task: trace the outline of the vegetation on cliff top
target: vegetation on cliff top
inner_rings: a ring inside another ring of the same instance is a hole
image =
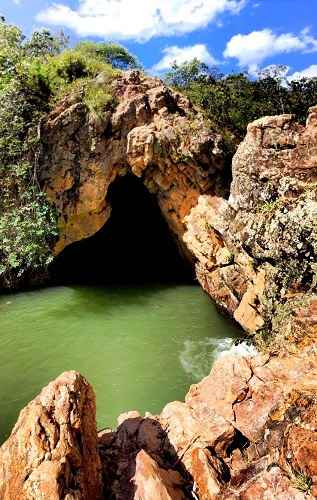
[[[138,62],[122,47],[115,44],[83,42],[73,49],[67,49],[67,41],[63,34],[54,37],[47,29],[34,32],[30,39],[26,39],[19,28],[8,24],[1,17],[0,24],[0,185],[1,192],[0,209],[0,281],[10,287],[29,277],[35,269],[37,274],[43,270],[52,259],[50,250],[57,235],[56,216],[40,187],[37,176],[39,148],[39,139],[38,126],[43,115],[48,112],[58,99],[75,88],[80,89],[83,101],[91,111],[97,115],[113,104],[113,98],[107,85],[98,88],[92,81],[99,73],[104,75],[103,82],[111,80],[120,69],[138,67]]]
[[[29,39],[25,38],[18,27],[7,24],[4,19],[0,17],[0,187],[2,196],[0,202],[0,281],[9,287],[29,276],[35,268],[36,273],[51,261],[51,249],[57,236],[56,217],[39,184],[37,175],[40,140],[39,133],[41,118],[66,94],[71,93],[85,104],[90,113],[97,118],[115,105],[111,82],[122,69],[139,68],[139,62],[123,47],[113,43],[98,43],[83,41],[73,48],[67,48],[67,40],[63,34],[55,36],[46,30],[35,31]],[[166,76],[166,82],[186,94],[222,132],[230,161],[238,142],[243,138],[248,123],[261,116],[288,112],[295,113],[299,119],[303,120],[309,107],[317,102],[317,80],[306,80],[289,82],[284,78],[282,70],[274,75],[264,74],[254,81],[244,74],[223,76],[197,60],[179,66],[174,65]]]
[[[165,79],[167,84],[186,94],[192,102],[201,108],[205,114],[224,134],[230,154],[234,153],[237,144],[244,138],[248,124],[258,118],[286,113],[295,114],[298,120],[302,122],[306,120],[308,108],[317,104],[317,79],[305,79],[289,81],[285,76],[285,67],[281,66],[273,69],[263,71],[257,79],[253,79],[246,73],[223,75],[215,69],[211,69],[206,65],[195,58],[194,60],[180,65],[174,64],[167,74]]]

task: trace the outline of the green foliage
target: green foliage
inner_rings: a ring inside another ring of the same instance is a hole
[[[209,74],[209,70],[208,66],[204,63],[200,62],[196,57],[193,60],[181,65],[173,64],[170,70],[166,73],[165,78],[166,83],[171,86],[179,88],[188,88],[191,84],[195,83],[204,82],[206,78]]]
[[[277,198],[277,199],[263,203],[259,208],[259,212],[267,215],[272,214],[278,209],[282,207],[283,205],[283,201],[279,198]]]
[[[317,102],[317,79],[305,79],[289,82],[285,77],[285,70],[283,66],[276,68],[274,72],[263,72],[256,80],[251,78],[246,74],[234,74],[225,76],[213,70],[209,70],[207,66],[196,60],[179,65],[174,64],[166,76],[166,82],[186,94],[192,102],[200,107],[208,118],[218,125],[221,131],[227,131],[227,145],[229,150],[234,151],[236,144],[245,136],[247,125],[252,121],[263,116],[287,113],[294,113],[299,121],[305,122],[308,108]]]
[[[31,36],[30,40],[26,41],[24,46],[25,56],[32,58],[45,58],[59,54],[66,47],[68,43],[68,39],[62,31],[58,36],[51,35],[51,32],[45,29],[41,29],[33,32]]]
[[[312,478],[308,475],[302,472],[300,472],[294,471],[292,477],[292,483],[295,488],[304,493],[310,494],[313,483]]]
[[[99,118],[115,105],[111,84],[113,78],[119,74],[118,68],[138,68],[138,62],[124,47],[111,43],[82,42],[74,49],[66,49],[67,40],[62,33],[55,37],[46,29],[35,31],[28,41],[23,35],[20,29],[7,23],[0,17],[0,187],[1,191],[0,208],[0,281],[8,286],[14,286],[21,280],[28,277],[35,270],[43,270],[52,259],[51,249],[57,236],[56,215],[41,189],[37,176],[39,149],[38,125],[43,115],[48,112],[58,99],[69,93],[78,97],[87,107],[90,113]]]
[[[98,86],[93,83],[86,86],[83,101],[89,109],[90,113],[98,118],[102,117],[104,113],[108,110],[112,109],[115,103],[114,97],[102,86]]]
[[[122,46],[118,44],[110,42],[106,43],[105,42],[97,43],[89,41],[82,41],[77,44],[75,50],[90,57],[100,59],[100,60],[109,64],[114,68],[122,70],[133,69],[140,68],[140,65],[136,57],[131,54]]]
[[[1,204],[2,212],[0,218],[0,276],[7,286],[11,286],[24,277],[26,273],[45,268],[51,262],[52,258],[49,246],[57,235],[56,218],[53,209],[48,203],[43,193],[39,192],[35,184],[29,184],[30,180],[29,174],[32,169],[30,164],[8,167],[6,174],[10,173],[10,182],[6,183],[2,179],[1,186],[2,199]],[[16,196],[12,196],[12,188],[14,188]]]
[[[20,61],[22,43],[24,38],[20,29],[14,26],[11,26],[0,20],[0,89],[4,87],[16,74],[18,65]]]
[[[39,84],[28,73],[32,56],[26,56],[27,50],[23,35],[20,30],[1,21],[0,26],[0,98],[1,102],[0,113],[0,188],[1,192],[0,207],[0,281],[8,286],[14,286],[35,269],[44,268],[49,262],[51,258],[50,246],[56,235],[56,220],[54,212],[38,185],[36,175],[36,153],[37,145],[36,126],[41,116],[48,108],[47,94]],[[46,49],[41,53],[42,58]]]
[[[30,62],[28,68],[28,75],[32,85],[46,90],[50,96],[52,102],[60,98],[71,91],[79,88],[84,81],[88,82],[101,75],[105,87],[119,74],[118,70],[114,69],[110,64],[104,61],[99,57],[93,57],[84,51],[77,49],[72,50],[68,49],[53,57],[50,57],[44,61],[37,59]]]
[[[35,153],[37,140],[33,131],[40,115],[40,108],[37,96],[33,94],[32,90],[17,79],[12,79],[0,92],[0,97],[2,104],[0,111],[0,188],[1,192],[0,209],[0,280],[8,286],[13,286],[35,269],[43,268],[50,262],[51,254],[49,248],[56,235],[56,220],[54,212],[37,184]]]

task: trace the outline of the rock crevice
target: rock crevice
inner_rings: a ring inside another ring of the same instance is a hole
[[[316,159],[317,135],[316,108],[311,108],[306,126],[300,125],[289,115],[262,118],[249,125],[245,140],[241,143],[233,160],[232,174],[233,178],[228,201],[220,197],[205,195],[200,197],[197,204],[185,219],[187,229],[184,235],[184,241],[197,259],[196,269],[198,278],[202,286],[221,308],[236,320],[249,334],[259,332],[257,339],[260,345],[277,352],[284,348],[292,349],[297,344],[313,342],[316,336],[316,323],[312,314],[316,301],[317,215],[316,180],[317,166]]]
[[[100,431],[97,438],[94,394],[87,381],[76,372],[67,372],[47,386],[21,413],[10,437],[0,449],[0,492],[1,498],[86,500],[101,498],[124,500],[146,498],[150,500],[169,499],[273,498],[301,499],[315,498],[317,493],[316,402],[317,358],[314,348],[308,348],[300,354],[276,357],[262,356],[249,357],[229,356],[217,360],[209,376],[191,387],[184,402],[170,402],[158,416],[147,414],[143,417],[135,410],[118,417],[118,427],[114,430],[107,429]]]

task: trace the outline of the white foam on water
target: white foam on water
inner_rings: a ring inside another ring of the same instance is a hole
[[[198,381],[209,374],[213,364],[217,358],[228,356],[254,356],[258,354],[256,348],[247,342],[242,342],[236,345],[234,339],[230,338],[218,339],[220,338],[207,338],[203,340],[185,340],[183,349],[181,352],[179,357],[183,370],[195,380]]]
[[[242,357],[244,356],[253,357],[259,354],[258,353],[258,352],[254,345],[253,345],[246,341],[237,344],[236,345],[232,339],[224,339],[226,340],[230,340],[231,341],[231,345],[227,345],[223,347],[221,344],[219,347],[217,357],[221,357],[229,355],[232,356],[238,356]]]

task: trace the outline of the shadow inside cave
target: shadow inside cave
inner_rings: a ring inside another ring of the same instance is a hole
[[[193,271],[189,263],[185,261],[157,203],[155,196],[151,194],[143,184],[142,180],[131,174],[117,178],[110,187],[107,198],[112,206],[112,210],[110,218],[103,227],[93,236],[70,245],[56,258],[51,268],[52,280],[54,284],[125,285],[155,283],[189,283],[193,281]]]

